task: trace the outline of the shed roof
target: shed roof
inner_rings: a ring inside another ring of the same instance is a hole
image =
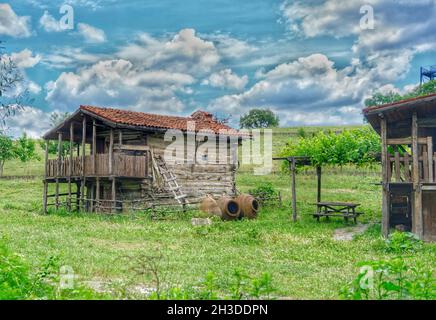
[[[391,134],[396,137],[411,135],[408,129],[411,125],[410,119],[415,111],[420,119],[436,118],[436,94],[431,94],[429,95],[412,98],[392,103],[377,106],[373,106],[363,109],[363,113],[367,120],[374,128],[378,133],[380,130],[380,117],[381,115],[387,119],[388,124],[395,124],[397,129]]]
[[[163,130],[172,129],[184,131],[188,131],[188,124],[195,124],[195,131],[206,131],[218,133],[222,130],[226,130],[228,135],[242,135],[239,131],[215,120],[210,112],[198,110],[188,117],[163,115],[118,109],[92,106],[85,105],[81,105],[79,109],[57,127],[51,130],[43,136],[47,139],[56,138],[56,133],[66,126],[81,114],[85,114],[89,116],[94,117],[110,125],[114,125],[118,127],[124,127],[153,130]]]

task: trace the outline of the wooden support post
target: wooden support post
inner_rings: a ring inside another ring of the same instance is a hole
[[[76,211],[80,211],[80,200],[81,196],[80,191],[80,187],[79,182],[76,182]]]
[[[85,116],[83,117],[82,128],[82,167],[82,177],[86,176],[85,175],[85,163],[86,157],[85,159],[86,151],[86,133],[87,135],[86,129],[86,125],[87,121]]]
[[[49,140],[45,140],[45,174],[44,181],[43,200],[43,212],[46,213],[47,213],[47,202],[48,184],[47,178],[48,176],[48,148]]]
[[[295,158],[292,158],[291,162],[290,166],[291,164],[292,183],[292,203],[293,217],[293,221],[296,222],[297,220],[297,213],[296,194],[296,162]]]
[[[55,189],[56,196],[55,200],[56,204],[56,209],[59,209],[59,179],[61,175],[61,169],[62,149],[62,134],[60,131],[58,134],[58,150],[57,165],[56,184],[56,191]]]
[[[95,203],[95,210],[97,213],[100,205],[100,178],[98,177],[96,177],[96,186]]]
[[[110,135],[109,152],[109,174],[112,175],[113,175],[113,158],[114,136],[114,132],[112,128],[110,130]]]
[[[430,183],[434,182],[433,162],[433,140],[431,136],[430,136],[428,137],[427,138],[427,147],[428,159],[428,163],[429,177],[428,175],[429,181]]]
[[[121,147],[123,143],[122,130],[119,130],[119,146]]]
[[[87,126],[86,116],[83,117],[82,126],[82,172],[80,193],[81,197],[81,210],[85,210],[85,193],[86,173],[86,167],[85,169],[86,163],[86,137],[87,131],[86,124]]]
[[[94,210],[94,198],[95,196],[94,191],[94,187],[95,187],[94,183],[91,184],[90,197],[90,203],[89,205],[91,214]]]
[[[317,174],[317,202],[321,202],[321,182],[322,182],[321,178],[322,170],[320,166],[317,166],[316,170]]]
[[[414,199],[413,203],[412,226],[412,231],[421,239],[423,235],[422,214],[422,190],[420,182],[419,169],[419,156],[418,133],[417,114],[415,111],[412,116],[412,138],[413,168],[413,177]]]
[[[116,206],[117,208],[116,201],[116,180],[114,176],[112,179],[112,195],[113,207],[113,211],[116,212]]]
[[[389,155],[387,149],[387,123],[386,118],[384,118],[382,114],[380,119],[381,135],[381,151],[382,173],[382,232],[383,236],[387,237],[389,233],[389,189],[388,191],[389,185],[389,170],[388,166],[390,165],[390,161],[388,159]]]
[[[97,171],[96,164],[96,157],[97,159],[96,152],[96,139],[97,135],[96,130],[97,129],[96,122],[97,121],[93,120],[93,130],[92,143],[92,147],[93,165],[92,163],[93,170],[93,174],[96,175],[96,169]]]
[[[74,124],[75,123],[71,122],[70,127],[70,141],[69,160],[68,179],[68,208],[70,212],[72,209],[72,189],[71,182],[73,162],[73,151],[74,131]]]

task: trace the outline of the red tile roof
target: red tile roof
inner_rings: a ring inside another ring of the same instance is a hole
[[[220,123],[214,120],[212,114],[204,111],[197,111],[188,117],[174,116],[160,115],[140,112],[116,109],[82,105],[79,109],[86,111],[111,122],[119,124],[134,126],[165,129],[174,129],[186,131],[188,122],[195,122],[195,131],[204,130],[211,131],[218,134],[220,130],[229,130],[228,134],[235,135],[239,135],[238,131],[226,125]]]
[[[417,97],[407,99],[391,103],[381,105],[371,106],[364,109],[363,108],[363,113],[366,114],[375,110],[381,110],[389,107],[400,106],[404,104],[416,101],[427,100],[425,99],[436,97],[436,94],[431,94],[429,95],[428,95]]]

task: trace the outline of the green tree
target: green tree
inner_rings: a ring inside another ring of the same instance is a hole
[[[252,109],[247,113],[240,117],[240,128],[251,129],[260,128],[275,127],[279,127],[279,118],[274,113],[274,112],[269,109]]]
[[[4,135],[0,135],[0,176],[3,176],[5,162],[8,160],[18,159],[23,162],[27,162],[33,159],[37,159],[39,158],[35,150],[35,141],[28,138],[25,132],[22,137],[14,141],[8,136]]]
[[[1,46],[2,42],[0,40],[0,134],[5,134],[6,128],[6,119],[14,114],[23,108],[23,105],[29,103],[28,94],[28,90],[16,90],[25,80],[21,71],[11,58],[11,57],[3,53],[4,47]]]
[[[4,166],[5,162],[14,158],[15,156],[13,141],[10,137],[6,136],[7,135],[0,134],[0,177],[3,176]]]
[[[402,95],[398,93],[392,91],[385,94],[378,92],[374,93],[373,96],[365,100],[365,105],[369,107],[370,106],[374,106],[386,104],[395,102],[407,99],[414,98],[427,95],[436,93],[436,80],[432,80],[414,88],[413,90],[407,93]]]
[[[54,112],[50,114],[50,118],[51,128],[55,128],[67,118],[71,115],[67,112]],[[48,144],[48,153],[51,154],[57,154],[58,152],[58,142],[56,141],[49,141]],[[62,156],[65,156],[64,157],[68,155],[70,151],[70,143],[68,142],[63,142],[62,145]],[[46,144],[45,140],[40,140],[39,144],[42,149],[45,150]],[[75,144],[74,143],[73,148],[77,145]]]

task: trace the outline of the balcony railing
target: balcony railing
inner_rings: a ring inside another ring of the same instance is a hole
[[[111,167],[109,154],[95,154],[95,162],[93,155],[85,156],[85,164],[83,169],[82,157],[73,157],[71,163],[69,157],[64,157],[59,160],[57,159],[49,159],[46,165],[47,178],[63,178],[71,176],[73,177],[88,176],[107,176],[130,177],[142,178],[148,176],[148,161],[147,156],[134,156],[114,153],[112,161],[112,171]]]

